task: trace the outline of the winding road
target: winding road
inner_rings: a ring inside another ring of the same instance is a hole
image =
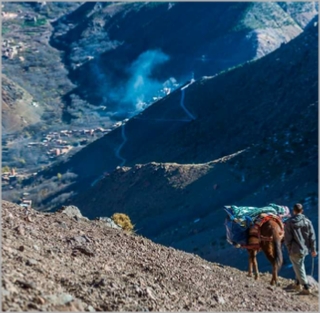
[[[186,108],[184,104],[185,94],[185,89],[186,89],[196,80],[192,79],[190,82],[190,83],[185,86],[181,88],[181,96],[180,105],[185,112],[191,120],[195,120],[195,118],[193,114]]]
[[[190,119],[160,119],[162,118],[156,119],[151,119],[137,118],[136,116],[136,119],[146,120],[150,120],[168,122],[189,122],[196,119],[194,115],[186,108],[184,103],[185,95],[185,91],[191,84],[195,82],[196,81],[192,78],[190,82],[185,86],[180,89],[181,93],[180,105],[189,118]],[[126,159],[121,156],[120,152],[123,147],[127,141],[128,140],[125,133],[125,124],[123,123],[121,127],[121,131],[122,141],[121,143],[115,151],[115,155],[121,162],[119,166],[124,166],[126,162]],[[100,175],[91,185],[92,187],[99,181],[104,178],[104,175]]]
[[[116,150],[115,154],[117,158],[121,160],[123,162],[118,166],[124,166],[125,162],[126,164],[126,159],[121,156],[120,153],[121,150],[125,144],[127,140],[127,138],[125,134],[125,124],[122,124],[121,129],[121,133],[123,141],[122,142]]]

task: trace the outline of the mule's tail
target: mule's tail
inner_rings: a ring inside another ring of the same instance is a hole
[[[274,246],[275,260],[277,267],[278,271],[279,271],[283,263],[283,256],[281,246],[281,239],[278,233],[274,229],[274,235],[273,233],[274,239]]]

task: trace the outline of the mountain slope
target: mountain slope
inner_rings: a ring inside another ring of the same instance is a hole
[[[253,3],[225,3],[221,2],[203,3],[171,3],[86,3],[77,10],[55,22],[55,31],[51,41],[52,45],[64,52],[66,63],[70,71],[70,78],[78,87],[69,94],[76,93],[92,104],[107,106],[110,112],[120,112],[127,117],[129,112],[137,110],[140,102],[149,101],[156,92],[156,88],[161,89],[170,78],[174,78],[179,84],[194,75],[197,79],[204,75],[213,75],[228,68],[265,55],[279,47],[282,43],[286,43],[302,32],[303,23],[297,23],[302,19],[299,11],[304,10],[304,21],[310,21],[317,13],[317,5],[310,7],[302,3],[292,4],[284,9],[276,2]],[[72,104],[70,98],[66,96],[66,109],[71,111]],[[150,66],[150,73],[143,73],[143,66]],[[138,96],[134,94],[141,78]]]
[[[205,261],[194,255],[156,244],[142,237],[107,227],[102,221],[90,221],[80,218],[72,218],[62,213],[46,214],[31,210],[27,216],[23,208],[3,200],[2,207],[2,306],[3,311],[95,311],[241,311],[318,311],[317,294],[301,299],[289,294],[280,288],[274,290],[268,286],[270,275],[263,275],[258,283],[244,273],[236,269]],[[291,281],[280,278],[283,288]]]
[[[11,139],[19,146],[19,136],[23,135],[26,143],[39,141],[51,131],[55,131],[68,127],[94,128],[98,127],[107,128],[118,120],[130,116],[176,88],[192,76],[212,75],[233,66],[265,55],[298,35],[313,16],[317,14],[318,4],[292,3],[285,6],[280,3],[181,3],[43,2],[4,2],[2,10],[2,56],[3,74],[33,97],[34,103],[31,107],[27,104],[15,106],[14,117],[6,103],[4,104],[3,130],[11,133]],[[45,157],[37,167],[33,158],[25,157],[25,164],[19,164],[19,171],[35,171],[52,162]],[[10,158],[4,162],[6,166],[15,166]]]
[[[29,116],[24,116],[28,122],[20,126],[24,127],[36,124],[40,121],[49,124],[59,123],[61,112],[62,100],[61,96],[76,87],[70,81],[67,76],[68,74],[61,60],[60,52],[49,45],[49,40],[52,30],[51,21],[63,15],[79,6],[79,2],[66,3],[42,2],[6,2],[2,3],[2,17],[1,21],[2,27],[2,73],[6,75],[3,86],[6,86],[6,78],[10,80],[28,92],[33,98],[37,105],[38,110],[32,109],[36,118]],[[15,127],[17,123],[12,116],[12,114],[4,114],[3,119],[4,130],[10,127],[10,132],[19,131],[22,127]],[[16,114],[22,116],[26,111],[22,108],[16,107]],[[19,100],[19,98],[15,99],[13,97],[13,101]]]
[[[41,108],[38,108],[38,104],[34,100],[32,96],[22,88],[9,79],[4,75],[2,75],[2,118],[2,133],[4,137],[7,134],[13,133],[21,130],[29,125],[39,122],[42,112]]]
[[[304,204],[306,214],[313,222],[317,231],[318,211],[317,174],[317,146],[299,152],[300,140],[306,142],[309,133],[301,122],[301,132],[308,135],[287,140],[285,133],[271,138],[263,145],[258,144],[251,148],[221,159],[203,164],[150,163],[129,168],[120,168],[102,180],[87,192],[81,194],[73,201],[87,217],[93,218],[100,215],[110,215],[116,212],[124,212],[130,216],[139,233],[159,243],[198,254],[208,260],[216,261],[245,270],[247,263],[246,258],[241,257],[241,253],[226,243],[224,225],[225,213],[222,206],[229,204],[263,206],[272,203],[287,205],[291,208],[298,201]],[[292,277],[292,269],[288,266],[288,258],[285,252],[285,265],[280,272],[285,277]],[[269,269],[269,264],[263,256],[259,256],[259,267],[262,271]],[[311,269],[311,263],[308,258],[306,266],[308,273]],[[318,277],[317,268],[314,275]],[[281,147],[285,147],[286,153]]]
[[[159,101],[121,127],[81,151],[58,169],[71,168],[80,176],[79,185],[73,185],[80,191],[78,197],[72,200],[89,218],[121,211],[129,215],[140,233],[158,242],[191,252],[196,252],[207,259],[245,268],[246,260],[239,262],[237,257],[224,257],[233,249],[226,246],[223,223],[225,216],[221,206],[229,204],[263,206],[271,202],[291,206],[298,201],[305,205],[307,215],[317,227],[318,214],[317,145],[318,131],[317,114],[318,110],[317,89],[318,76],[317,71],[317,28],[312,24],[302,35],[273,53],[257,61],[212,78],[205,78],[190,85],[185,91],[185,106],[197,119],[185,123],[178,120],[187,119],[186,113],[179,104],[183,93],[179,90]],[[291,269],[284,267],[281,274],[291,276]],[[124,159],[126,167],[113,171]],[[115,153],[120,146],[121,161]],[[265,269],[268,263],[264,260],[261,268]],[[89,185],[97,176],[93,188]],[[95,171],[96,177],[89,176]],[[124,140],[123,129],[126,135]]]
[[[309,131],[316,136],[317,120],[308,115],[310,105],[317,103],[317,28],[312,26],[297,38],[262,59],[210,78],[203,78],[183,90],[179,89],[154,104],[143,112],[129,120],[124,126],[120,127],[83,149],[68,161],[48,171],[45,175],[55,175],[58,171],[64,172],[71,168],[82,179],[87,179],[88,184],[107,171],[111,171],[123,162],[119,157],[119,153],[126,161],[125,165],[131,166],[137,163],[159,162],[202,163],[211,161],[246,148],[253,144],[262,143],[269,137],[292,128],[295,132],[295,124],[305,113],[304,119],[308,120]],[[196,118],[192,121],[180,104],[183,99],[185,108]],[[120,152],[117,150],[121,144]]]

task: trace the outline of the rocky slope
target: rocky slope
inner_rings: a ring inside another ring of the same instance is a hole
[[[35,124],[40,121],[41,114],[42,114],[41,110],[37,109],[37,104],[31,95],[15,83],[9,79],[4,75],[2,75],[2,118],[2,133],[4,137],[7,134],[13,133],[21,130],[29,125]]]
[[[24,118],[28,121],[23,126],[38,124],[40,115],[42,122],[49,124],[59,123],[61,119],[62,101],[62,96],[75,87],[67,77],[68,72],[65,68],[61,58],[60,52],[49,45],[49,40],[52,30],[51,22],[56,19],[79,6],[79,2],[64,3],[10,2],[3,2],[2,7],[2,73],[7,76],[1,78],[6,83],[6,78],[9,79],[32,96],[37,106],[32,106],[27,100],[21,108],[17,106],[15,111],[4,115],[2,121],[2,129],[9,132],[18,131],[22,128],[13,127],[17,124],[12,120],[12,113]],[[30,117],[30,111],[32,111],[35,118]],[[17,99],[13,98],[13,101],[19,101],[19,96]]]
[[[156,244],[140,236],[108,227],[101,221],[88,221],[80,216],[72,217],[62,213],[46,214],[32,210],[27,213],[19,206],[2,201],[2,310],[7,311],[187,311],[318,311],[317,295],[298,297],[285,291],[281,287],[273,288],[268,286],[269,274],[263,275],[260,282],[247,277],[245,273],[233,268],[205,261],[197,256]],[[290,281],[280,278],[281,286],[286,286]]]

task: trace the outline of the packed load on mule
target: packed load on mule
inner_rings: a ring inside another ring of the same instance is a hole
[[[290,216],[290,212],[288,207],[271,203],[267,206],[259,208],[258,207],[240,206],[230,205],[232,206],[225,206],[224,209],[227,213],[227,217],[225,222],[227,239],[228,242],[238,248],[253,248],[258,247],[261,238],[260,231],[260,227],[267,221],[271,219],[275,220],[283,229],[283,224]],[[266,237],[265,240],[269,240]]]

